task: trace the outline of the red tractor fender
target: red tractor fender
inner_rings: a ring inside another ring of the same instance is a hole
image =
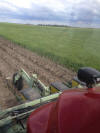
[[[27,133],[100,133],[100,89],[99,87],[97,92],[95,88],[92,90],[94,91],[88,92],[88,90],[81,91],[79,90],[71,90],[63,92],[59,97],[56,102],[53,102],[45,105],[41,107],[35,111],[29,116],[27,124]]]

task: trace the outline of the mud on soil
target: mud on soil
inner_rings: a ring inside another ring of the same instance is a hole
[[[0,104],[1,108],[5,109],[6,108],[11,107],[18,104],[15,97],[9,89],[7,88],[6,83],[6,78],[10,76],[11,78],[13,74],[21,68],[25,69],[25,71],[29,74],[33,73],[37,73],[40,80],[41,80],[47,85],[51,83],[51,82],[60,81],[66,81],[71,80],[75,73],[70,70],[59,65],[44,57],[41,57],[35,53],[32,52],[17,45],[16,45],[10,41],[3,39],[5,38],[0,37]]]

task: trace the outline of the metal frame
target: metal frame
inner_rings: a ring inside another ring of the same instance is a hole
[[[54,100],[58,98],[61,93],[60,91],[59,93],[56,93],[45,97],[39,98],[41,99],[37,99],[33,101],[19,105],[11,108],[9,108],[0,112],[0,127],[4,126],[10,123],[18,118],[20,118],[29,114],[33,111],[38,107],[49,102]],[[23,109],[27,109],[28,108],[33,108],[28,111],[20,113],[21,114],[17,113],[13,114],[15,112],[17,112]]]

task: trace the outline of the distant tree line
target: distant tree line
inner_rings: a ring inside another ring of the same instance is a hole
[[[62,27],[71,27],[66,25],[62,25],[52,24],[54,25],[50,24],[37,24],[40,26],[49,26]]]

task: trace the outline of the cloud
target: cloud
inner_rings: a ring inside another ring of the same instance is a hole
[[[68,24],[72,25],[77,26],[80,24],[87,25],[92,25],[92,26],[97,24],[98,26],[100,23],[100,0],[88,0],[90,1],[84,0],[45,0],[37,0],[39,1],[33,0],[1,0],[0,3],[0,21],[4,20],[7,21],[14,20],[17,22],[23,22],[23,21],[27,23],[27,22],[32,23],[37,22],[37,21],[42,23],[46,22],[51,23],[61,23]]]

